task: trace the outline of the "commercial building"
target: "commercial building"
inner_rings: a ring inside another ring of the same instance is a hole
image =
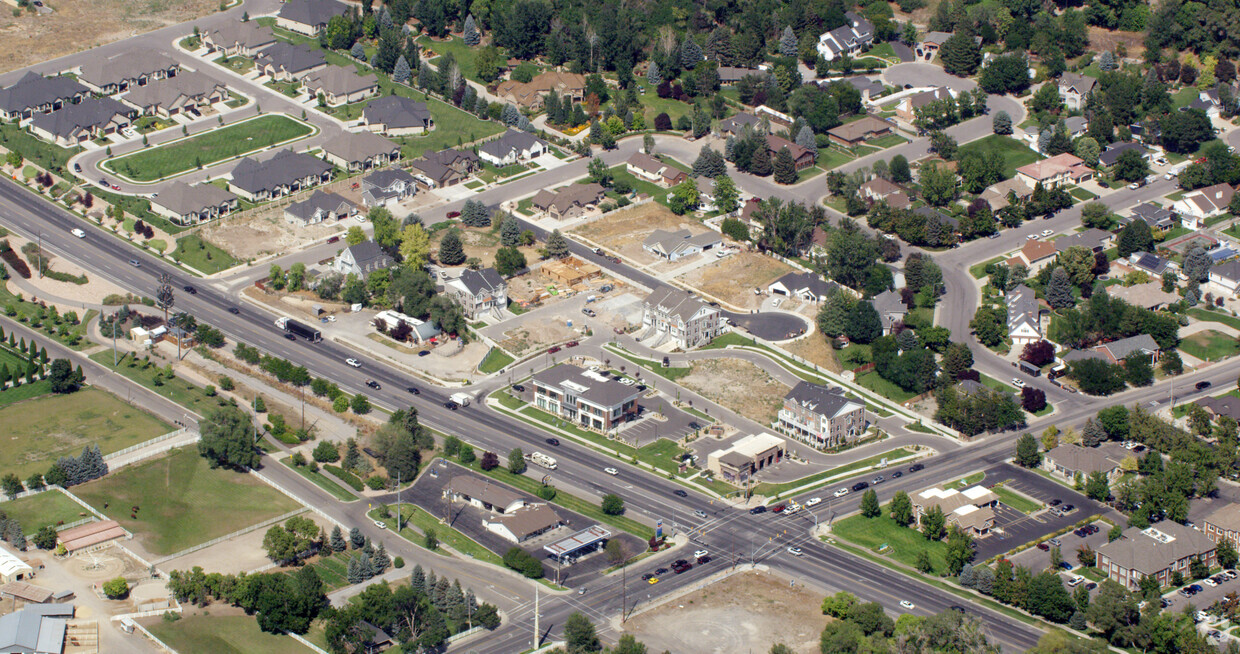
[[[593,430],[606,431],[635,418],[640,410],[637,401],[641,394],[635,385],[625,385],[605,372],[588,370],[569,364],[560,364],[535,373],[532,380],[537,408]]]
[[[705,303],[682,290],[664,286],[653,291],[643,302],[643,327],[652,334],[662,334],[671,339],[679,349],[688,350],[706,344],[723,332],[725,324],[720,310]]]
[[[454,476],[444,488],[444,492],[451,500],[464,502],[482,510],[503,515],[511,515],[528,504],[517,492],[488,478],[468,474]]]
[[[994,526],[995,520],[994,507],[998,505],[1000,499],[993,491],[981,486],[974,486],[963,490],[932,487],[915,493],[911,496],[916,524],[920,527],[925,514],[937,506],[944,514],[946,526],[955,525],[975,536],[987,535]]]
[[[778,413],[778,428],[782,433],[819,449],[825,449],[841,445],[860,436],[864,433],[868,423],[864,402],[848,398],[843,388],[819,385],[802,380],[788,392]]]
[[[510,514],[493,517],[483,517],[482,522],[484,528],[515,544],[521,543],[550,531],[564,524],[564,520],[547,504],[528,504],[514,511]]]
[[[611,538],[611,532],[600,525],[594,525],[563,539],[544,546],[544,551],[561,563],[570,563],[583,556],[604,547],[607,540]]]
[[[769,466],[779,463],[785,454],[786,446],[785,440],[772,434],[762,433],[747,436],[737,441],[728,448],[714,451],[708,457],[708,469],[718,477],[732,483],[743,483],[753,475]]]
[[[1164,520],[1156,526],[1143,529],[1132,527],[1124,530],[1120,538],[1100,546],[1097,550],[1096,568],[1100,570],[1110,579],[1130,590],[1138,590],[1140,581],[1143,577],[1154,576],[1162,587],[1170,585],[1173,574],[1177,571],[1189,578],[1189,569],[1193,561],[1200,559],[1208,568],[1216,565],[1216,546],[1214,540],[1203,533],[1170,520]]]

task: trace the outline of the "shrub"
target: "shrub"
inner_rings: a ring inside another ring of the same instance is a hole
[[[344,482],[357,491],[363,491],[365,487],[362,481],[354,474],[338,466],[332,465],[324,465],[323,468],[333,475]]]
[[[405,566],[405,562],[403,558],[398,556],[393,559],[393,567],[397,569],[401,569]]]

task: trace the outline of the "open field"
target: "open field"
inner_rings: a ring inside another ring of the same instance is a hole
[[[867,518],[858,514],[835,522],[832,528],[832,533],[839,538],[909,566],[915,566],[919,551],[924,551],[929,554],[934,571],[943,571],[946,566],[945,556],[946,543],[942,541],[931,542],[924,538],[921,532],[914,527],[901,527],[885,515],[875,518]],[[885,551],[878,550],[885,546]]]
[[[105,391],[86,387],[79,392],[67,395],[49,395],[0,408],[0,424],[5,425],[4,436],[0,436],[0,471],[16,473],[23,480],[35,472],[44,472],[61,456],[79,454],[84,446],[97,443],[105,455],[172,431],[174,427]]]
[[[174,622],[165,622],[157,618],[145,625],[154,635],[176,650],[182,652],[209,652],[216,654],[307,654],[312,651],[290,636],[266,633],[261,631],[255,618],[247,615],[208,615],[202,614],[184,616]],[[219,613],[222,607],[210,607],[213,612]]]
[[[678,278],[683,283],[713,297],[744,309],[759,308],[762,298],[754,294],[755,287],[765,289],[770,283],[787,273],[794,271],[792,267],[773,258],[753,252],[739,252],[697,268]]]
[[[1204,361],[1217,361],[1223,358],[1235,355],[1240,349],[1240,342],[1235,338],[1214,330],[1206,330],[1189,335],[1183,338],[1180,344],[1180,349],[1184,352]]]
[[[608,250],[617,252],[622,256],[642,264],[651,264],[659,262],[660,258],[645,251],[642,247],[643,241],[654,231],[658,229],[670,231],[684,228],[696,233],[706,230],[692,218],[677,216],[665,207],[656,202],[615,211],[606,217],[575,228],[573,232]]]
[[[798,654],[819,653],[819,634],[830,619],[821,614],[821,595],[800,585],[793,587],[782,577],[758,572],[747,572],[717,582],[658,608],[629,619],[625,629],[647,645],[651,651],[696,652],[702,653],[767,652],[774,643],[782,643]],[[708,571],[716,571],[727,564],[722,555],[715,554],[715,561],[705,565]]]
[[[740,359],[720,358],[695,361],[692,366],[692,372],[679,380],[682,385],[699,393],[705,397],[758,423],[765,425],[775,421],[784,397],[790,389],[753,364]]]
[[[205,274],[213,274],[234,267],[241,262],[220,247],[202,238],[198,233],[194,233],[176,240],[177,247],[172,256],[176,261],[181,262]]]
[[[220,468],[212,469],[195,449],[176,450],[164,457],[126,468],[102,478],[75,488],[75,494],[134,533],[147,551],[156,554],[170,554],[297,508],[298,504],[254,477]],[[136,506],[138,510],[135,515],[128,510]]]
[[[9,518],[18,520],[24,533],[33,533],[43,526],[69,523],[91,515],[89,512],[60,491],[53,490],[10,501],[0,504],[0,511],[6,513]]]
[[[452,227],[456,229],[461,239],[463,248],[467,258],[479,258],[483,267],[490,267],[494,266],[496,252],[502,247],[499,231],[499,223],[494,223],[488,227],[479,228],[467,227],[459,223],[453,223]],[[539,242],[531,246],[517,247],[524,256],[528,264],[532,264],[538,261],[540,257],[538,250]],[[438,229],[430,234],[430,245],[432,253],[438,253],[440,243],[450,229]]]
[[[1014,177],[1016,168],[1036,161],[1040,158],[1038,154],[1017,140],[1009,136],[996,135],[992,134],[981,139],[960,146],[960,155],[973,150],[984,153],[997,152],[1002,155],[1004,160],[1003,173],[1005,179]]]
[[[309,135],[314,131],[314,127],[282,114],[267,114],[235,124],[215,129],[164,145],[141,150],[135,153],[107,161],[104,166],[118,174],[140,182],[158,180],[194,169]]]

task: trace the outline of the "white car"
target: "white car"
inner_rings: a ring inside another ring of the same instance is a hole
[[[838,497],[842,497],[846,495],[850,492],[848,488],[844,487],[846,488],[841,488],[834,492],[834,496],[838,498]]]
[[[1036,240],[1040,237],[1036,234],[1030,234],[1026,236],[1027,240]]]
[[[1202,579],[1202,583],[1211,587],[1215,587],[1219,585],[1212,578],[1208,578],[1203,580]]]
[[[1012,378],[1012,384],[1018,388],[1024,388],[1026,384],[1024,381],[1018,378]]]
[[[71,229],[71,234],[79,238],[85,238],[86,235],[84,231],[77,228]]]
[[[611,475],[618,475],[618,471],[617,469],[612,467],[604,468],[604,472]]]
[[[904,609],[911,610],[916,608],[914,604],[907,600],[903,600],[899,603]]]
[[[355,368],[361,368],[361,363],[357,359],[349,358],[344,362],[348,365]]]
[[[1067,583],[1067,587],[1074,587],[1079,585],[1085,581],[1085,577],[1078,575],[1074,575]]]
[[[793,546],[795,547],[789,547],[787,550],[789,553],[795,556],[802,556],[803,552],[802,552],[801,548]]]
[[[1041,232],[1041,237],[1046,237],[1050,236],[1054,233],[1053,230],[1047,229]]]
[[[808,500],[805,504],[806,507],[812,507],[822,502],[821,498],[815,497]]]
[[[782,298],[775,298],[772,302],[772,306],[773,308],[777,308],[782,302]]]
[[[708,555],[708,551],[703,549],[694,552],[694,558],[700,558],[704,557]]]
[[[375,520],[374,523],[375,526],[380,529],[386,529],[387,525],[383,522],[379,520]]]

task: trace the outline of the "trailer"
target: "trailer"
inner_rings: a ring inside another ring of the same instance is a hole
[[[321,342],[321,332],[317,329],[294,320],[290,318],[282,317],[275,321],[276,326],[282,329],[287,333],[292,334],[313,343]]]
[[[449,399],[463,407],[469,406],[470,402],[472,398],[468,393],[458,392],[451,395]]]
[[[556,459],[540,452],[533,452],[524,455],[525,460],[529,463],[548,469],[552,470],[556,469],[558,465]]]

